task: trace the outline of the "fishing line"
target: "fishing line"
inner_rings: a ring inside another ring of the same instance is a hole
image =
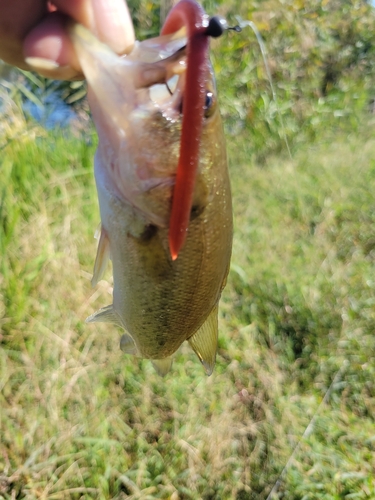
[[[274,87],[269,65],[268,62],[268,56],[265,44],[259,31],[257,27],[253,21],[247,20],[243,20],[240,16],[236,16],[237,21],[240,28],[249,27],[252,29],[257,39],[261,52],[266,71],[267,77],[269,81],[273,99],[276,107],[283,133],[283,138],[285,142],[290,158],[292,159],[292,155],[286,133],[286,128],[284,122],[283,117],[278,104],[277,95]]]
[[[228,26],[226,19],[219,16],[215,16],[209,19],[209,24],[206,31],[207,35],[215,38],[221,36],[224,31],[230,31],[241,32],[246,27],[250,27],[253,31],[257,39],[261,52],[272,94],[272,97],[276,107],[282,129],[283,138],[290,158],[292,159],[292,155],[286,133],[286,129],[281,111],[278,103],[277,94],[275,90],[271,73],[268,61],[268,56],[265,44],[259,31],[254,22],[249,20],[244,20],[239,16],[235,16],[238,24],[234,26]]]
[[[350,364],[348,360],[344,360],[342,365],[335,375],[321,402],[315,412],[300,439],[294,448],[287,462],[281,472],[277,480],[269,494],[266,500],[272,500],[272,496],[277,493],[278,489],[282,482],[288,470],[301,446],[302,441],[307,438],[313,433],[315,424],[323,406],[327,403],[335,385],[340,381],[344,373],[349,365]]]

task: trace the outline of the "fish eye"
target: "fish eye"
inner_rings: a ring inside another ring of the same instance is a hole
[[[206,91],[205,103],[204,108],[204,117],[207,118],[211,117],[214,113],[216,109],[216,98],[213,92],[211,91]],[[180,114],[182,115],[183,113],[183,101],[181,98],[179,109]]]
[[[216,107],[215,104],[215,97],[212,91],[207,91],[206,94],[204,110],[205,112],[205,117],[208,118],[214,113]]]

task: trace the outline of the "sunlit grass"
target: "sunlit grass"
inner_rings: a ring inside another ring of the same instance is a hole
[[[341,366],[347,361],[312,429],[297,451],[273,498],[302,499],[362,499],[375,497],[374,462],[375,368],[374,358],[375,338],[374,222],[375,146],[370,125],[361,137],[338,136],[333,140],[298,147],[292,160],[285,157],[268,158],[261,166],[249,160],[250,136],[229,137],[229,155],[234,198],[235,235],[232,266],[220,309],[220,339],[215,373],[208,379],[194,354],[185,346],[177,356],[171,373],[164,379],[157,376],[149,362],[123,355],[119,349],[119,331],[109,325],[84,325],[84,318],[111,300],[111,274],[94,289],[89,287],[96,246],[93,236],[99,220],[91,163],[96,144],[90,134],[80,138],[34,129],[21,140],[8,140],[1,157],[0,240],[0,498],[61,498],[266,499]]]

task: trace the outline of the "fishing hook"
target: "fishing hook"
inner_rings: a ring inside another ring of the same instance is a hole
[[[232,30],[237,32],[241,32],[242,30],[241,26],[237,25],[232,27],[228,26],[226,19],[220,16],[214,16],[209,19],[209,23],[206,30],[205,34],[214,38],[220,37],[224,32],[226,30]]]

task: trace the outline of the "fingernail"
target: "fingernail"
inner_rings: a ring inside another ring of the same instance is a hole
[[[68,65],[64,65],[62,66],[55,62],[55,61],[44,58],[34,57],[28,57],[24,59],[26,63],[27,63],[31,70],[36,72],[48,78],[66,80],[71,80],[82,79],[84,78],[81,72],[75,69]]]
[[[59,68],[60,67],[58,63],[52,60],[46,59],[47,58],[33,57],[27,57],[26,56],[25,61],[33,70],[40,72],[38,71],[53,71]]]

